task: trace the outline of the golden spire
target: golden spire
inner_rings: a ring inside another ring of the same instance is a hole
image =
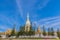
[[[29,13],[27,13],[27,20],[29,20]]]
[[[40,26],[38,26],[37,32],[40,33]]]

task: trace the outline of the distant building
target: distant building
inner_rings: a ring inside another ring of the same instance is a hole
[[[40,28],[40,27],[39,25],[37,30],[38,34],[40,34],[41,33]]]
[[[7,29],[5,33],[6,36],[11,35],[12,31],[11,29]],[[13,27],[14,33],[16,33],[16,29],[14,24],[14,29]]]
[[[9,28],[7,31],[6,29],[5,35],[11,35],[11,30]]]
[[[0,32],[0,36],[3,35],[5,35],[5,32]]]
[[[39,25],[36,32],[35,31],[35,36],[41,36],[40,25]]]

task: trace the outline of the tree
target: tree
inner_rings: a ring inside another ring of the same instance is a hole
[[[44,25],[43,28],[43,35],[46,36],[46,31]]]
[[[30,36],[35,34],[35,31],[32,30],[28,32],[28,36],[29,34]]]
[[[49,27],[48,30],[48,35],[51,35],[51,31]]]
[[[30,30],[31,31],[27,32],[24,31],[25,27],[26,26],[20,26],[20,28],[17,34],[17,36],[22,35],[34,35],[35,33],[35,32],[32,27],[33,26],[30,26]]]
[[[54,36],[54,30],[55,29],[51,28],[51,35]]]
[[[35,35],[35,27],[32,27],[32,24],[29,32],[30,33],[32,34],[30,35]]]
[[[60,39],[60,30],[58,28],[57,31],[57,35]]]
[[[25,35],[24,27],[26,26],[20,26],[20,28],[17,34],[17,38],[19,35]]]
[[[15,30],[16,25],[14,25],[14,27],[11,32],[11,36],[15,36],[16,34],[16,28]]]
[[[13,29],[11,33],[11,36],[15,36],[16,34],[15,35],[15,30]]]

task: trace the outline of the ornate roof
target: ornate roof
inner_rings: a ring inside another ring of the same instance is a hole
[[[28,12],[27,14],[27,18],[26,25],[30,25],[29,14]]]

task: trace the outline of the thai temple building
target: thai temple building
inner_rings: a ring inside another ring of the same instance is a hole
[[[6,29],[8,30],[5,32],[5,35],[10,35],[11,34],[11,30],[10,29]]]
[[[29,32],[30,31],[31,23],[29,17],[29,13],[27,13],[27,17],[25,27],[25,32]],[[36,34],[40,34],[41,33],[40,28],[40,27],[39,25],[36,33]]]
[[[5,33],[5,35],[11,35],[12,30],[11,29],[7,29]],[[16,33],[16,28],[14,24],[14,28],[12,29],[14,29],[14,33]]]
[[[27,13],[26,23],[24,29],[25,32],[29,32],[31,27],[31,23],[29,17],[29,13]],[[44,37],[40,29],[40,25],[38,25],[37,30],[35,32],[35,36],[40,37]],[[13,31],[11,29],[7,29],[6,32],[0,33],[0,34],[7,35],[11,35],[11,31]],[[14,31],[16,34],[16,27],[15,26],[17,25],[14,25]],[[55,37],[56,36],[57,37],[56,33],[54,34],[56,35],[51,37]],[[49,36],[48,35],[48,37],[49,37]]]
[[[38,26],[37,32],[40,34],[41,33],[40,30],[40,26]]]
[[[27,14],[27,18],[25,26],[25,32],[29,32],[30,30],[31,25],[30,22],[29,18],[29,14]]]
[[[30,30],[31,24],[29,17],[29,13],[27,13],[27,15],[25,27],[24,31],[27,32],[31,31]],[[7,34],[10,35],[11,33],[11,29],[7,29],[5,33],[6,36]],[[36,34],[40,34],[41,33],[40,28],[40,26],[38,26],[38,28],[36,32]],[[16,29],[14,24],[14,29],[16,33]]]

